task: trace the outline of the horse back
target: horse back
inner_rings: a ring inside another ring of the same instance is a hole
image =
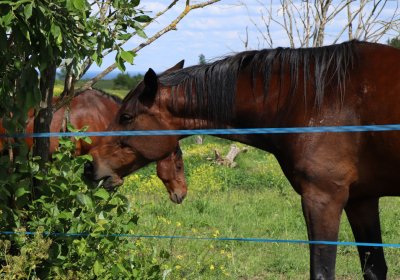
[[[398,169],[400,165],[400,131],[376,132],[371,132],[313,133],[289,134],[272,136],[272,151],[280,163],[285,174],[299,193],[304,191],[300,186],[305,181],[320,182],[317,184],[349,188],[350,196],[375,196],[400,195],[400,173]],[[355,57],[354,64],[350,66],[342,89],[337,86],[327,86],[323,102],[320,107],[315,106],[313,93],[309,94],[308,99],[303,95],[302,84],[296,95],[287,99],[286,104],[282,101],[282,107],[292,108],[282,113],[273,115],[277,121],[271,125],[278,126],[300,127],[307,126],[335,126],[389,124],[400,124],[400,50],[385,45],[366,43],[360,43],[355,45],[354,53]]]

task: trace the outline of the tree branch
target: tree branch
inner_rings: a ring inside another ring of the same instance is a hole
[[[137,52],[152,43],[163,35],[172,30],[176,30],[177,25],[189,12],[195,9],[202,8],[220,1],[221,0],[210,0],[208,1],[196,4],[190,5],[189,1],[186,1],[186,5],[184,10],[182,11],[180,15],[175,18],[169,25],[158,32],[151,37],[146,41],[130,51]],[[86,90],[113,70],[117,68],[117,64],[115,63],[108,67],[102,72],[87,82],[81,87],[79,89],[79,93]],[[171,4],[177,3],[176,2]]]
[[[149,22],[142,24],[142,28],[144,29],[145,28],[150,24],[154,22],[160,17],[163,15],[169,10],[174,7],[179,0],[173,0],[168,7],[161,11],[157,13],[155,17],[152,18]],[[130,37],[124,40],[123,40],[118,44],[112,48],[108,49],[102,53],[103,58],[104,57],[122,46],[129,40],[134,36],[138,33],[137,32],[133,32],[130,36]],[[83,70],[79,78],[81,78],[87,71],[90,67],[93,61],[92,62],[91,58],[87,58],[83,64]]]

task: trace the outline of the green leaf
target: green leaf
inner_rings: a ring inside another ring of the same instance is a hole
[[[91,155],[87,154],[86,155],[82,155],[77,158],[82,159],[85,161],[92,161],[93,159],[93,157]]]
[[[85,1],[83,0],[72,0],[72,3],[75,8],[82,11],[83,10],[85,9]]]
[[[92,60],[96,62],[97,63],[99,57],[98,56],[97,52],[94,52],[91,56]]]
[[[0,18],[0,23],[2,26],[6,26],[10,25],[10,24],[15,17],[14,13],[12,12],[14,11],[10,11],[9,13],[4,16]]]
[[[73,214],[72,212],[62,211],[58,216],[59,219],[68,219],[68,220],[73,218]]]
[[[103,267],[102,263],[97,260],[96,260],[93,267],[93,271],[96,276],[100,276],[105,270]]]
[[[83,206],[86,206],[90,208],[93,208],[93,204],[92,200],[88,195],[81,193],[80,192],[77,196],[77,199],[79,203]]]
[[[24,8],[24,15],[26,20],[30,18],[32,15],[32,8],[33,4],[31,3],[27,4]]]
[[[105,200],[109,199],[110,195],[109,194],[105,189],[101,188],[99,189],[93,194],[95,197],[102,198],[104,200]]]
[[[67,125],[67,130],[71,132],[79,132],[80,130],[76,128],[71,124],[73,123],[68,122]]]
[[[61,30],[59,26],[53,23],[51,24],[51,28],[50,30],[53,36],[53,37],[57,39],[61,33]]]
[[[136,31],[137,35],[138,35],[143,38],[146,39],[147,39],[147,36],[143,30],[139,28],[137,28]]]
[[[15,197],[18,198],[24,195],[25,194],[30,193],[30,191],[26,189],[26,187],[24,186],[22,186],[18,188],[15,192]]]
[[[119,40],[127,41],[128,40],[132,37],[132,34],[117,34]]]
[[[57,45],[61,45],[63,41],[63,38],[61,32],[58,36],[56,41]]]
[[[121,58],[120,53],[119,51],[116,56],[116,60],[115,61],[119,70],[121,70],[123,73],[126,69],[126,68],[124,64],[124,60]]]
[[[69,11],[73,11],[74,9],[73,0],[67,0],[66,3],[66,7]]]
[[[135,20],[139,22],[145,23],[151,21],[151,17],[150,17],[146,15],[139,15],[141,16],[134,17],[134,21]]]
[[[87,143],[90,144],[92,144],[92,139],[90,137],[86,136],[87,137],[82,137],[82,140]]]
[[[136,54],[131,51],[125,51],[121,49],[120,55],[122,59],[131,64],[133,64],[133,60],[135,55]]]

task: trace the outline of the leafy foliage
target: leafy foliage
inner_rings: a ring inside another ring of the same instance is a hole
[[[19,231],[46,232],[32,237],[21,235],[2,236],[0,261],[3,265],[0,271],[9,277],[26,278],[33,274],[42,279],[52,278],[75,279],[124,279],[133,278],[160,279],[163,255],[158,253],[150,246],[146,246],[129,238],[119,237],[114,234],[136,233],[137,229],[138,216],[126,196],[120,193],[109,193],[102,188],[89,188],[82,180],[83,164],[90,159],[87,155],[74,157],[75,145],[70,139],[61,138],[59,150],[53,154],[53,161],[48,163],[47,174],[39,169],[35,160],[22,162],[17,166],[19,173],[12,173],[11,177],[20,176],[10,181],[2,180],[0,188],[2,192],[0,204],[0,231]],[[73,233],[87,233],[87,236],[78,236],[48,235],[55,232],[67,235]],[[31,183],[33,179],[44,182],[33,191]],[[2,170],[9,170],[8,162],[2,162]],[[40,248],[37,252],[35,246]]]
[[[1,1],[0,8],[0,58],[2,62],[0,66],[0,115],[7,130],[12,132],[18,129],[23,130],[27,111],[37,106],[40,100],[40,93],[39,76],[45,76],[43,71],[51,65],[60,66],[64,60],[68,73],[78,78],[93,61],[101,65],[104,51],[116,49],[116,61],[120,69],[125,69],[124,62],[133,63],[135,54],[125,50],[118,45],[119,40],[130,38],[134,29],[138,35],[145,36],[141,24],[151,19],[138,8],[140,1],[119,0],[111,1],[97,1],[93,3],[83,0],[45,0],[39,1],[28,0],[24,1]],[[11,123],[11,115],[16,121]]]
[[[50,64],[60,64],[62,59],[71,58],[76,55],[80,56],[87,54],[82,45],[91,39],[84,32],[85,23],[82,15],[85,11],[79,4],[73,5],[71,1],[3,1],[0,16],[0,34],[2,43],[0,47],[0,54],[2,61],[0,68],[1,83],[0,94],[4,108],[0,111],[7,117],[10,111],[15,118],[19,117],[21,128],[26,115],[27,110],[37,105],[40,99],[39,82],[39,73],[46,69]],[[83,1],[73,1],[73,3],[83,3]],[[4,119],[5,125],[9,123]],[[13,131],[15,129],[7,129]]]
[[[90,189],[81,179],[83,164],[90,159],[86,156],[72,157],[76,147],[70,139],[60,139],[60,149],[43,168],[40,157],[27,157],[28,151],[23,144],[16,144],[18,149],[17,156],[0,155],[0,230],[5,231],[83,232],[90,233],[88,237],[70,238],[41,234],[34,236],[16,235],[2,236],[0,259],[2,277],[25,279],[35,275],[41,278],[85,279],[130,278],[135,277],[153,279],[161,278],[158,260],[151,247],[146,248],[126,239],[106,236],[110,232],[114,234],[134,232],[138,218],[125,196],[118,193],[110,194],[102,189]],[[140,0],[89,1],[81,0],[36,0],[6,1],[0,3],[0,119],[5,129],[10,133],[24,130],[28,110],[38,108],[40,100],[44,105],[51,97],[54,86],[51,81],[52,70],[65,62],[67,75],[78,78],[92,61],[101,64],[104,51],[117,49],[116,61],[120,69],[124,69],[124,62],[132,63],[135,55],[119,46],[118,42],[132,36],[134,29],[138,35],[145,37],[141,24],[150,20],[138,7]],[[39,245],[41,250],[35,250]]]

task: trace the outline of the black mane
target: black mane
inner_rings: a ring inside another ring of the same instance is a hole
[[[315,89],[315,105],[320,107],[323,101],[326,87],[332,85],[337,87],[342,100],[344,92],[344,84],[349,72],[355,63],[354,45],[361,43],[357,41],[351,41],[340,44],[315,48],[303,48],[295,49],[287,48],[267,49],[256,51],[245,51],[208,64],[194,66],[171,72],[161,74],[159,78],[161,84],[173,87],[173,92],[178,88],[183,88],[185,92],[186,104],[186,110],[191,113],[194,103],[198,109],[203,107],[203,111],[193,112],[196,116],[220,123],[226,122],[232,119],[234,106],[237,80],[239,73],[245,69],[249,69],[252,79],[253,86],[258,76],[263,76],[264,91],[265,97],[268,93],[273,65],[279,67],[282,78],[285,70],[289,69],[291,82],[290,93],[292,94],[297,90],[299,83],[299,72],[303,73],[304,85],[311,81]],[[307,95],[306,88],[303,95]]]
[[[86,91],[91,91],[96,94],[107,98],[110,99],[116,103],[120,105],[122,104],[122,99],[119,97],[115,95],[109,93],[101,89],[95,88]],[[86,92],[85,90],[83,93]]]

